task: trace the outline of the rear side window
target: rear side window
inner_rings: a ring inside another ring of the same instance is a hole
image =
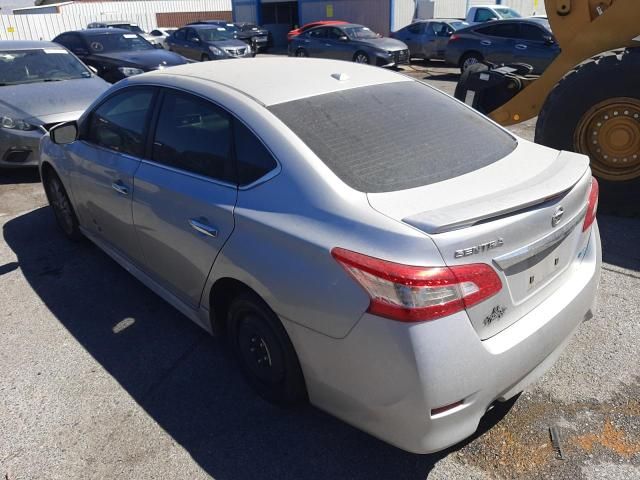
[[[187,94],[166,92],[160,110],[152,150],[152,159],[157,162],[169,166],[222,181],[235,183],[235,174],[231,157],[231,122],[228,114],[216,106],[202,99]]]
[[[153,90],[144,88],[133,88],[115,95],[107,100],[91,113],[85,135],[83,135],[83,139],[93,144],[119,152],[139,157],[143,156],[144,146],[144,131],[153,97]]]
[[[498,18],[497,17],[497,15],[492,11],[488,9],[483,8],[479,8],[476,12],[474,20],[476,22],[483,22]]]
[[[549,34],[544,32],[541,28],[533,25],[523,23],[520,26],[520,38],[527,40],[534,41],[539,41],[541,42],[545,40],[545,36],[549,36]]]
[[[422,33],[424,24],[420,23],[416,23],[407,27],[407,29],[410,33],[414,34],[418,34]]]
[[[174,37],[179,40],[184,40],[186,35],[185,34],[185,30],[183,29],[179,29],[174,33]]]
[[[491,36],[507,38],[518,38],[519,32],[518,25],[515,23],[500,23],[478,29],[477,28],[477,32],[487,35]]]
[[[373,193],[394,191],[423,186],[453,178],[489,165],[513,151],[517,145],[515,139],[481,115],[432,88],[415,81],[402,81],[386,84],[350,89],[274,105],[268,108],[314,151],[317,156],[345,183],[356,190]]]
[[[239,185],[249,185],[262,177],[272,170],[276,168],[277,164],[271,154],[257,137],[245,126],[240,121],[234,120],[235,150],[238,169]]]

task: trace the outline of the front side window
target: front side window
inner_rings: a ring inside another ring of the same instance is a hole
[[[26,50],[0,50],[0,86],[45,82],[53,82],[91,77],[91,72],[75,57],[66,50],[59,47],[55,48],[32,49]]]
[[[149,112],[153,97],[152,89],[134,88],[116,94],[97,107],[89,116],[89,122],[81,138],[90,143],[119,152],[139,157],[144,154],[144,130],[149,118]]]
[[[222,181],[235,183],[235,173],[231,159],[232,130],[229,115],[218,107],[204,100],[194,96],[176,92],[166,91],[158,117],[158,121],[153,142],[152,159],[158,163]]]
[[[476,22],[484,22],[495,19],[497,18],[496,14],[490,10],[485,8],[481,8],[476,11],[476,12],[474,20]]]
[[[184,29],[178,29],[174,34],[175,39],[180,40],[184,40],[186,36],[185,31]]]
[[[496,24],[476,30],[480,33],[491,36],[505,38],[518,38],[519,33],[518,29],[518,25],[514,23],[496,23]]]

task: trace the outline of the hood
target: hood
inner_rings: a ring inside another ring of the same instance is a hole
[[[204,42],[208,45],[214,46],[220,48],[246,48],[247,44],[240,40],[234,39],[229,40],[210,42]]]
[[[354,41],[357,43],[368,45],[378,49],[395,51],[408,49],[407,45],[403,42],[399,40],[387,37],[382,37],[382,38],[359,40]]]
[[[161,49],[152,49],[154,50],[130,51],[122,51],[97,54],[92,55],[93,58],[98,60],[102,59],[107,60],[111,63],[117,63],[126,66],[140,68],[144,70],[152,70],[157,69],[159,65],[170,66],[181,65],[187,63],[186,59],[178,54]]]
[[[0,87],[0,115],[10,113],[22,119],[36,121],[31,123],[51,123],[57,121],[61,118],[66,119],[75,119],[96,99],[111,86],[99,77],[94,77],[54,82],[46,82]]]

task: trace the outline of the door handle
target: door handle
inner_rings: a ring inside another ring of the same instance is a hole
[[[122,195],[128,195],[128,188],[119,180],[117,181],[112,183],[112,188],[117,192]]]
[[[214,227],[205,223],[203,223],[201,219],[189,219],[189,223],[192,228],[202,234],[215,238],[217,238],[218,234],[218,230]]]
[[[526,50],[527,48],[527,46],[523,44],[516,44],[515,47],[516,49],[521,50]]]
[[[486,40],[482,40],[480,43],[481,45],[486,46],[490,46],[492,44],[491,41]]]

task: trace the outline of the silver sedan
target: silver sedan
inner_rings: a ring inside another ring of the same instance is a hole
[[[38,148],[41,137],[52,126],[59,123],[77,119],[94,100],[109,88],[109,84],[96,76],[72,54],[63,47],[50,42],[0,41],[0,168],[27,166],[37,166],[39,157]]]
[[[116,84],[77,121],[57,126],[42,141],[41,172],[45,189],[62,230],[72,239],[86,236],[148,286],[208,332],[226,335],[247,381],[266,399],[283,405],[309,400],[316,406],[402,449],[422,453],[443,449],[471,435],[492,403],[513,397],[550,368],[583,320],[590,318],[599,278],[601,247],[595,215],[599,189],[585,156],[552,150],[515,137],[461,103],[417,81],[393,72],[345,62],[274,57],[186,65],[134,77]]]

